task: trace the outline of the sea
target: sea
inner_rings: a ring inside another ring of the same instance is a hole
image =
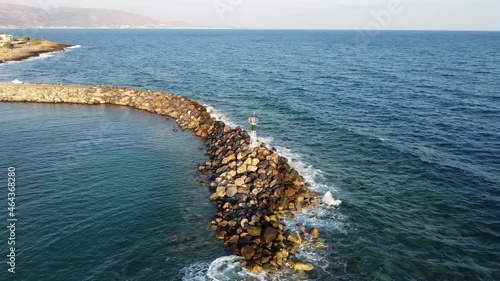
[[[1,220],[0,239],[2,280],[76,280],[496,280],[500,280],[500,32],[393,31],[373,32],[361,35],[356,31],[284,30],[7,30],[16,36],[27,35],[76,46],[64,52],[48,54],[21,62],[0,64],[0,82],[51,83],[117,86],[171,92],[203,103],[215,117],[231,125],[249,129],[248,116],[258,116],[258,138],[284,155],[320,195],[330,192],[343,203],[339,208],[320,206],[295,215],[298,219],[284,222],[292,232],[300,224],[318,228],[327,249],[304,248],[297,257],[314,264],[312,273],[249,274],[209,228],[217,207],[209,201],[210,191],[201,185],[197,167],[207,160],[203,142],[190,132],[177,130],[174,120],[125,107],[58,104],[0,103],[0,144]],[[8,273],[7,178],[9,166],[16,168],[16,274]]]

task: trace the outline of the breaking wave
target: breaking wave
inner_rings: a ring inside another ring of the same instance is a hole
[[[207,280],[212,281],[265,281],[267,274],[263,273],[259,275],[255,275],[248,272],[244,267],[240,265],[241,257],[235,256],[223,256],[210,263],[208,262],[202,262],[194,263],[182,269],[181,273],[182,277],[182,280],[189,281],[205,281]]]

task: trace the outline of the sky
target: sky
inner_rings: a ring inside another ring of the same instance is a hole
[[[161,21],[168,22],[178,21],[190,23],[196,26],[260,28],[279,29],[355,29],[376,30],[380,29],[399,30],[500,30],[500,0],[160,0],[27,0],[0,0],[0,2],[33,6],[43,8],[58,6],[89,8],[107,8],[142,14]]]

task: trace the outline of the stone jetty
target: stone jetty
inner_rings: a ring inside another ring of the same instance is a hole
[[[288,159],[278,155],[275,149],[270,149],[261,143],[255,148],[250,148],[250,135],[240,127],[232,128],[213,118],[204,106],[186,98],[166,93],[114,87],[53,85],[24,85],[0,84],[0,102],[68,103],[93,105],[110,104],[131,107],[174,118],[180,128],[190,130],[205,140],[208,155],[210,160],[199,167],[199,171],[206,174],[209,179],[208,186],[213,193],[210,198],[217,206],[217,211],[211,224],[217,239],[222,240],[232,253],[243,257],[242,264],[252,273],[280,271],[288,266],[298,271],[310,271],[315,268],[312,264],[299,260],[294,257],[301,247],[311,244],[320,236],[318,229],[307,229],[302,225],[297,232],[289,232],[284,228],[283,220],[294,218],[293,212],[319,204],[318,194],[309,190],[309,185],[300,174],[289,165]],[[320,241],[315,245],[323,245]]]

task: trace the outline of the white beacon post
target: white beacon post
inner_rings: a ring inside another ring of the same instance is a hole
[[[256,130],[258,122],[258,118],[255,116],[255,112],[254,115],[254,116],[249,118],[248,121],[250,123],[251,127],[251,131],[250,135],[251,141],[250,146],[251,148],[255,148],[257,145],[257,135]]]

